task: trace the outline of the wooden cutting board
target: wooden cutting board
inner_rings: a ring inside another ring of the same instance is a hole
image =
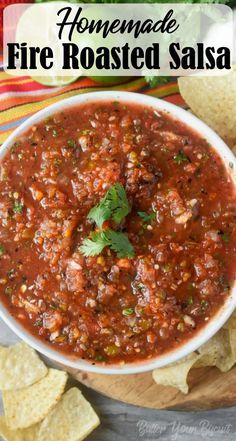
[[[153,381],[151,373],[138,374],[125,376],[119,375],[101,375],[72,370],[69,371],[75,378],[85,385],[113,399],[119,400],[125,403],[156,409],[189,410],[204,410],[231,406],[236,404],[236,366],[227,373],[222,373],[216,368],[205,368],[193,369],[189,375],[190,394],[184,395],[175,388],[159,386]]]

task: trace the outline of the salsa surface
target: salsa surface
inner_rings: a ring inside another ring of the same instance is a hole
[[[68,352],[96,363],[130,362],[153,357],[179,345],[194,335],[216,312],[228,296],[230,287],[235,279],[236,217],[236,199],[232,182],[220,158],[204,139],[185,125],[167,115],[142,106],[114,102],[102,104],[95,102],[58,113],[31,129],[15,143],[1,164],[0,175],[0,298],[15,318],[33,334],[64,352]],[[88,216],[89,212],[115,183],[123,184],[131,211],[118,225],[107,219],[99,230],[110,228],[127,236],[134,249],[134,257],[120,257],[108,246],[97,256],[86,256],[81,251],[81,243],[99,228]]]

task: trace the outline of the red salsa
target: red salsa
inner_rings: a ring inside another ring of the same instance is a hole
[[[60,350],[95,363],[130,362],[153,357],[180,345],[198,332],[223,304],[235,279],[236,255],[236,198],[232,181],[221,159],[207,141],[184,124],[168,115],[143,106],[116,102],[106,103],[95,102],[63,111],[36,125],[15,143],[0,165],[0,298],[12,315],[32,333]]]

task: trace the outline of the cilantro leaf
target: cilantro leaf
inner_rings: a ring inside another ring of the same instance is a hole
[[[146,223],[150,222],[150,221],[155,219],[156,216],[154,212],[152,213],[142,212],[141,211],[137,212],[137,213],[142,220]]]
[[[155,87],[159,85],[163,85],[168,83],[170,81],[170,77],[164,76],[147,76],[146,74],[145,79],[147,83],[151,87]]]
[[[5,252],[5,248],[3,244],[0,244],[0,256],[4,254]]]
[[[107,239],[105,235],[105,232],[101,231],[103,232],[95,232],[91,233],[91,239],[88,238],[84,239],[82,244],[80,248],[80,252],[84,255],[88,257],[89,256],[95,256],[100,254],[107,245],[109,245],[109,241],[107,241]]]
[[[129,204],[124,187],[120,184],[118,183],[110,187],[110,188],[107,193],[105,197],[106,197],[106,201],[105,202],[106,206],[110,208],[112,215],[112,219],[118,224],[127,216],[130,211],[130,207]]]
[[[111,213],[110,209],[101,203],[97,205],[90,210],[87,217],[91,220],[93,220],[99,228],[101,228],[104,222],[110,218],[111,214]]]
[[[123,185],[117,183],[110,187],[106,194],[99,204],[92,208],[88,214],[88,218],[92,220],[96,223],[99,228],[101,228],[103,224],[106,220],[111,219],[117,224],[121,223],[121,222],[127,215],[130,211],[129,203]]]
[[[123,257],[133,258],[134,256],[134,249],[132,245],[129,240],[127,235],[123,233],[114,231],[112,230],[107,230],[105,234],[109,242],[109,245],[112,250],[116,252],[118,258],[125,258]]]
[[[80,248],[80,252],[84,255],[88,257],[89,256],[95,256],[100,254],[106,246],[108,246],[117,253],[117,257],[121,258],[126,257],[130,258],[134,257],[134,251],[133,247],[128,238],[124,233],[117,232],[112,230],[108,230],[104,231],[91,233],[91,238],[85,238]]]

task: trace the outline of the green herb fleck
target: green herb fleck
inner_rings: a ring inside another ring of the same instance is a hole
[[[226,243],[228,243],[230,240],[230,236],[231,236],[229,232],[224,232],[221,236],[223,241]]]
[[[67,145],[72,148],[75,148],[76,147],[76,143],[75,140],[71,139],[68,139],[67,141]]]
[[[194,304],[193,303],[193,298],[191,295],[187,300],[187,304],[190,305]]]
[[[0,256],[1,256],[5,253],[5,249],[4,245],[0,244]]]
[[[190,162],[189,158],[186,156],[184,152],[180,151],[179,152],[176,156],[175,154],[174,158],[175,162],[179,165],[180,165],[185,162]]]
[[[13,207],[13,209],[14,213],[18,213],[22,214],[24,206],[25,205],[19,202],[20,201],[15,201]]]
[[[154,212],[150,213],[138,211],[140,212],[137,213],[139,216],[143,221],[143,222],[148,223],[156,218],[156,216]]]
[[[105,357],[102,355],[98,355],[95,357],[95,361],[102,362],[100,361],[105,361]]]
[[[132,308],[127,308],[122,310],[122,315],[127,316],[132,315],[134,313],[134,309]]]

